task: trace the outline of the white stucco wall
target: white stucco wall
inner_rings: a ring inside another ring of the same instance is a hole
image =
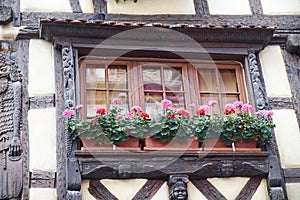
[[[20,8],[21,12],[72,12],[71,6],[70,5],[69,0],[39,0],[41,1],[33,0],[20,0]]]
[[[56,112],[55,108],[49,108],[45,109],[37,109],[29,110],[28,115],[29,140],[29,149],[30,155],[29,165],[30,171],[36,170],[40,170],[48,172],[56,172],[56,117]]]
[[[56,189],[46,188],[30,188],[29,191],[29,200],[53,200],[57,199],[56,196]]]
[[[248,0],[208,0],[209,12],[213,15],[248,15],[252,14]]]
[[[290,200],[299,200],[300,198],[300,183],[288,183],[287,182],[286,187],[288,198]]]
[[[43,40],[35,39],[31,39],[29,47],[29,57],[28,82],[29,80],[28,87],[28,92],[30,97],[35,96],[43,96],[55,93],[54,69],[54,63],[53,48],[52,44]]]
[[[94,13],[94,9],[93,0],[79,0],[80,5],[83,13]]]
[[[20,29],[24,28],[24,26],[17,27],[13,27],[12,24],[12,23],[10,23],[6,25],[0,25],[0,40],[15,40]]]
[[[298,0],[275,0],[277,1],[271,0],[261,0],[261,3],[263,8],[263,12],[264,14],[273,15],[284,15],[289,14],[287,15],[298,14],[299,16],[300,12],[300,1]]]
[[[283,168],[300,168],[300,155],[299,151],[300,147],[300,137],[299,126],[297,120],[295,111],[291,109],[285,109],[281,110],[274,110],[273,122],[274,122],[276,126],[274,130],[275,130],[275,133],[277,141],[279,152],[280,154],[281,164]]]
[[[265,81],[266,89],[268,97],[284,97],[288,98],[292,97],[290,86],[287,75],[286,70],[285,64],[283,59],[281,51],[280,46],[267,46],[264,50],[259,53],[259,58],[261,63],[263,75]]]
[[[107,5],[108,14],[109,13],[111,13],[118,14],[116,13],[129,14],[154,15],[155,14],[195,14],[195,12],[193,0],[175,0],[177,1],[171,0],[140,0],[136,3],[133,2],[133,0],[128,0],[125,2],[122,0],[117,4],[114,0],[108,0]]]

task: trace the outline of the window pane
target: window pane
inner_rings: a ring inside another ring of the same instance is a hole
[[[124,66],[110,65],[108,69],[109,89],[127,89],[127,70],[126,66]]]
[[[235,70],[233,69],[223,69],[219,70],[221,78],[220,83],[222,85],[222,81],[223,83],[222,89],[224,87],[225,92],[237,92],[238,90],[236,77]]]
[[[200,91],[218,91],[216,78],[215,71],[214,69],[198,69],[198,75],[199,81]]]
[[[88,91],[87,94],[87,117],[91,117],[94,116],[95,113],[94,108],[97,106],[101,106],[106,107],[106,92],[104,91]]]
[[[105,88],[105,68],[104,66],[100,66],[97,68],[93,67],[89,65],[86,70],[86,80],[87,88]]]
[[[158,113],[158,112],[162,112],[161,107],[159,104],[163,98],[163,94],[161,93],[151,93],[147,92],[149,93],[145,93],[144,97],[145,107],[145,111],[152,117],[156,117]]]
[[[231,104],[234,103],[234,102],[239,100],[239,99],[238,95],[222,95],[222,100],[224,104],[224,108],[226,104],[231,103]]]
[[[122,109],[122,113],[125,114],[128,110],[129,106],[128,99],[128,93],[126,92],[120,92],[114,91],[109,93],[110,101],[110,108],[113,105],[118,107]],[[120,103],[119,101],[120,99]],[[125,95],[127,96],[124,96]]]
[[[184,94],[180,93],[166,93],[166,99],[168,99],[172,101],[174,107],[181,108],[185,108],[185,103]]]
[[[143,67],[143,80],[144,90],[162,90],[161,77],[160,68],[147,67]]]
[[[181,68],[164,68],[164,72],[165,90],[168,91],[183,91],[183,86],[182,75]]]
[[[212,112],[220,113],[220,106],[222,105],[220,101],[219,100],[218,95],[210,94],[202,94],[200,100],[200,104],[203,105],[208,105],[208,102],[213,100],[217,102],[217,104],[213,106],[214,110],[211,110],[211,112],[214,111]]]

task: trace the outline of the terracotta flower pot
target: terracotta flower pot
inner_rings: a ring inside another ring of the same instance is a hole
[[[213,139],[207,139],[203,142],[202,146],[203,150],[212,151],[233,151],[231,147],[226,146],[224,142],[219,138],[215,138]]]
[[[198,140],[197,140],[193,138],[189,138],[185,141],[181,141],[177,138],[176,137],[170,142],[164,142],[150,138],[151,137],[149,137],[145,139],[145,145],[144,150],[192,150],[196,151],[199,150],[199,145]]]
[[[128,140],[117,143],[116,144],[116,150],[140,150],[139,141],[139,139],[137,138],[129,137],[129,139]]]
[[[114,145],[105,143],[103,144],[99,144],[95,143],[93,139],[87,139],[84,137],[79,138],[81,139],[83,146],[82,145],[81,150],[104,150],[108,151],[109,150],[113,150],[113,146]]]
[[[258,152],[256,151],[261,151],[261,149],[256,147],[256,141],[254,140],[250,140],[250,142],[248,142],[248,143],[244,141],[238,142],[234,142],[236,152],[237,151],[253,151]]]

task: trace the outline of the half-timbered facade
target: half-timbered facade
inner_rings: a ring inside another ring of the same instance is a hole
[[[107,0],[65,0],[43,1],[21,0],[12,1],[0,0],[0,189],[0,199],[83,199],[123,200],[140,199],[158,200],[167,199],[187,199],[191,200],[208,199],[300,199],[300,99],[300,0],[175,0],[131,0],[123,1]],[[84,109],[75,116],[89,120],[93,115],[95,106],[100,105],[108,110],[112,102],[120,93],[125,94],[124,112],[136,104],[149,114],[154,116],[156,103],[168,98],[179,107],[193,113],[195,109],[213,99],[217,101],[217,110],[221,113],[226,104],[236,101],[248,102],[254,106],[254,112],[268,110],[274,111],[273,121],[275,125],[272,141],[257,151],[234,151],[172,150],[126,150],[122,149],[100,150],[85,150],[80,139],[72,140],[66,130],[66,120],[62,115],[64,110],[82,104]]]

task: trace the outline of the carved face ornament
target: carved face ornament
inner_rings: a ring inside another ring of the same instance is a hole
[[[10,72],[10,67],[4,64],[0,64],[0,93],[2,93],[6,91],[8,87],[8,76]]]

